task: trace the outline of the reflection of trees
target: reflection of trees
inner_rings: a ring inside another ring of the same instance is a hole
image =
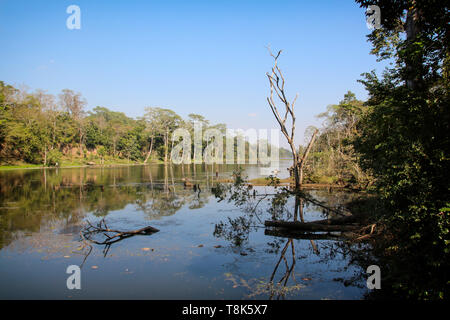
[[[151,171],[147,172],[150,183],[146,186],[151,191],[142,195],[135,202],[139,209],[143,211],[147,215],[152,218],[154,218],[173,215],[182,207],[187,204],[191,210],[203,207],[208,201],[209,197],[209,193],[201,192],[197,192],[180,184],[175,184],[175,176],[173,167],[165,165],[164,168],[163,182],[154,182]],[[182,178],[184,176],[184,167],[182,164],[181,169]]]
[[[321,212],[327,217],[335,215],[334,208],[341,208],[348,197],[339,198],[327,191],[304,192],[304,198],[301,193],[293,194],[288,190],[275,186],[264,189],[264,193],[260,193],[245,184],[245,180],[240,177],[238,172],[234,184],[226,185],[219,185],[214,188],[213,193],[219,202],[225,200],[232,203],[243,211],[236,217],[227,217],[227,221],[218,222],[214,231],[215,236],[230,241],[232,246],[243,247],[248,243],[250,233],[264,226],[264,219],[305,222],[304,212],[305,208]],[[327,263],[336,257],[336,253],[333,252],[334,248],[342,242],[337,242],[331,246],[321,246],[321,252],[314,239],[333,239],[332,235],[322,234],[311,234],[307,232],[299,232],[295,237],[291,234],[275,230],[265,230],[265,235],[274,236],[274,240],[268,243],[268,253],[278,254],[272,273],[268,279],[265,287],[257,286],[246,288],[252,291],[251,296],[267,294],[270,299],[276,299],[285,298],[287,293],[300,289],[303,285],[297,282],[295,275],[296,258],[295,245],[295,239],[301,239],[308,240],[313,253],[318,256],[321,263]],[[350,255],[356,255],[358,250],[349,251],[350,245],[342,245],[340,254],[344,259]],[[346,285],[356,285],[361,279],[361,273],[345,281]],[[233,277],[231,281],[236,281]]]
[[[221,237],[232,242],[236,246],[241,246],[247,242],[249,233],[257,227],[262,225],[263,221],[260,214],[269,214],[274,219],[293,218],[288,203],[290,194],[282,191],[278,192],[274,187],[274,193],[259,194],[257,190],[251,186],[245,184],[245,178],[242,177],[241,169],[234,171],[234,183],[226,185],[220,184],[211,189],[218,202],[226,200],[241,209],[243,214],[235,218],[227,217],[227,222],[221,222],[216,224],[214,234],[217,237]],[[261,211],[261,205],[265,207]]]
[[[129,204],[135,204],[152,218],[171,215],[177,212],[184,205],[188,205],[191,209],[203,207],[208,200],[209,192],[194,193],[192,189],[184,189],[179,180],[181,173],[181,167],[166,167],[158,165],[148,166],[101,168],[54,169],[38,170],[21,170],[0,172],[0,248],[10,243],[13,235],[16,231],[37,232],[44,226],[56,220],[64,222],[65,226],[79,225],[88,213],[101,217],[105,217],[112,211],[123,209]],[[198,172],[202,174],[201,168],[197,168]]]
[[[223,238],[228,241],[232,241],[231,242],[233,246],[240,247],[247,242],[250,233],[252,222],[252,218],[247,216],[240,216],[233,219],[228,217],[228,223],[221,222],[215,225],[214,236]]]
[[[215,225],[214,236],[221,237],[231,242],[233,246],[240,247],[247,243],[251,231],[256,229],[258,224],[262,224],[263,222],[259,215],[262,213],[259,207],[261,203],[265,202],[265,213],[270,215],[272,219],[292,219],[297,220],[298,213],[303,220],[303,201],[295,196],[294,214],[291,213],[288,207],[289,193],[285,192],[277,192],[276,188],[273,194],[259,194],[252,187],[245,185],[239,171],[235,172],[235,183],[228,186],[219,185],[212,191],[221,202],[225,199],[242,209],[243,214],[233,218],[228,217],[226,222],[221,222]],[[267,291],[270,299],[284,297],[289,279],[295,280],[294,269],[296,261],[294,243],[293,239],[289,238],[281,251],[280,255],[265,289],[258,288],[256,291],[262,293]],[[281,262],[286,268],[280,279],[275,281]],[[267,244],[278,252],[281,245],[277,242]],[[288,252],[292,254],[289,262],[287,256]]]
[[[179,196],[172,192],[168,193],[165,191],[160,191],[156,190],[151,193],[152,194],[144,199],[136,199],[136,205],[147,215],[153,218],[165,216],[169,216],[174,214],[185,204],[185,200],[183,197]]]

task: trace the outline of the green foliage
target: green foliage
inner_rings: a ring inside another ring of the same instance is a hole
[[[280,185],[280,179],[277,177],[273,175],[270,175],[264,179],[267,181],[267,186],[272,186],[276,188]]]
[[[140,157],[140,152],[139,147],[138,138],[133,132],[129,132],[125,135],[124,135],[119,139],[118,144],[118,148],[123,154],[127,159],[134,160],[138,160]]]
[[[106,155],[106,149],[105,147],[101,145],[101,146],[98,147],[97,150],[98,155],[102,158],[104,158]]]
[[[61,163],[62,158],[62,154],[59,150],[55,149],[51,150],[50,150],[47,155],[47,165],[52,166],[59,166]]]
[[[371,181],[371,176],[358,165],[358,157],[354,150],[352,142],[359,134],[358,124],[361,118],[369,110],[361,101],[356,99],[355,95],[349,91],[337,105],[332,105],[328,106],[327,111],[318,115],[318,117],[324,119],[324,126],[316,140],[309,155],[304,169],[306,181],[314,183],[343,184],[364,187]],[[315,131],[315,127],[308,127],[305,134],[309,143],[309,136]]]
[[[245,183],[247,178],[247,177],[242,176],[244,172],[244,169],[241,167],[236,168],[238,169],[233,170],[233,174],[232,175],[234,182],[234,186],[239,186]]]
[[[107,156],[109,161],[124,162],[144,160],[151,145],[153,153],[157,158],[168,160],[172,146],[170,133],[178,128],[183,127],[193,130],[192,121],[201,121],[205,128],[211,126],[225,132],[226,126],[222,124],[210,126],[208,120],[199,115],[190,114],[187,123],[172,110],[161,108],[148,108],[144,117],[140,119],[133,119],[120,112],[112,111],[104,107],[98,106],[89,112],[85,112],[86,101],[81,94],[65,88],[59,96],[59,101],[55,104],[55,97],[38,90],[32,93],[21,91],[0,81],[0,163],[8,164],[23,163],[50,165],[50,153],[56,159],[53,163],[64,161],[80,165],[95,158],[95,151],[104,160]]]
[[[448,239],[449,220],[448,213],[450,198],[450,181],[447,177],[450,170],[450,139],[448,133],[450,126],[448,62],[448,36],[445,30],[449,19],[448,7],[437,1],[380,1],[370,2],[380,6],[383,17],[381,30],[373,32],[369,37],[374,46],[374,51],[381,59],[387,51],[393,52],[390,56],[395,59],[395,68],[385,71],[381,80],[374,72],[365,74],[365,79],[361,81],[369,92],[369,99],[366,104],[369,110],[358,123],[359,134],[353,144],[360,157],[360,163],[363,168],[371,171],[376,178],[376,186],[386,212],[384,219],[387,229],[396,245],[386,243],[381,249],[382,261],[390,271],[391,278],[387,281],[393,294],[402,297],[425,299],[440,299],[448,297],[449,244]],[[357,0],[364,8],[369,2]],[[397,35],[395,43],[387,37]],[[395,255],[384,255],[394,249]],[[409,31],[404,35],[400,35],[405,30]]]

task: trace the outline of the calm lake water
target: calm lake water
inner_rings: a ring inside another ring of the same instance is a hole
[[[0,172],[0,299],[361,299],[366,291],[364,279],[347,282],[341,279],[350,279],[361,272],[361,268],[351,263],[349,256],[339,250],[339,240],[324,240],[292,239],[265,234],[264,220],[271,219],[271,202],[260,201],[254,214],[249,214],[246,205],[256,205],[258,197],[239,207],[232,201],[216,199],[210,190],[217,185],[217,179],[231,178],[235,166],[219,166],[217,178],[214,168],[202,165],[180,166],[148,165],[142,166],[37,170],[16,170]],[[94,245],[89,255],[80,240],[80,231],[86,220],[94,224],[103,218],[113,229],[132,230],[151,225],[161,231],[151,235],[139,235],[114,243],[105,254],[102,245]],[[312,197],[335,206],[353,195],[343,192],[309,191]],[[81,290],[69,290],[65,284],[69,275],[65,271],[69,265],[81,265]],[[305,202],[303,215],[306,221],[322,219],[326,216],[319,207]],[[246,175],[250,178],[260,177],[258,166],[244,166]],[[200,186],[201,192],[183,186],[183,177]],[[256,194],[272,193],[272,187],[254,187]],[[285,205],[288,218],[290,208],[294,208],[293,199],[287,199]],[[280,177],[286,177],[288,163],[283,163]],[[280,258],[284,251],[286,260]],[[271,277],[275,285],[270,285]]]

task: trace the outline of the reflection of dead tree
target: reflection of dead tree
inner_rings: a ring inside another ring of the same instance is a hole
[[[284,297],[284,293],[283,288],[286,288],[287,283],[290,277],[295,281],[295,276],[293,272],[295,265],[295,251],[293,239],[288,239],[281,253],[278,261],[270,278],[269,284],[271,288],[270,299],[271,300],[278,288],[276,287],[282,286],[281,290],[278,291],[278,295],[277,299]],[[273,285],[273,282],[277,271],[282,260],[285,264],[286,270],[284,274],[278,282],[275,288]],[[290,245],[291,249],[292,257],[292,263],[290,267],[286,257],[286,253]]]
[[[295,206],[294,221],[297,221],[297,211],[299,211],[300,219],[301,222],[306,222],[304,221],[303,206],[304,206],[303,199],[298,196],[296,196],[295,199]],[[314,251],[318,256],[319,252],[319,251],[312,238],[310,241],[312,247]]]
[[[363,240],[371,237],[375,229],[375,224],[364,226],[361,218],[345,212],[328,207],[317,201],[308,197],[302,191],[291,191],[283,187],[283,190],[292,194],[295,195],[296,199],[294,221],[266,220],[264,224],[267,227],[272,227],[277,228],[268,232],[269,235],[278,235],[291,238],[305,238],[304,233],[302,236],[301,232],[341,232],[341,238],[346,238],[353,239],[357,241]],[[338,217],[308,222],[304,221],[302,212],[303,200],[305,200],[336,214],[339,215]],[[298,202],[300,202],[300,221],[297,220],[297,210]],[[316,254],[318,251],[313,241],[310,241]],[[317,238],[318,239],[322,238],[322,236]]]
[[[89,242],[92,243],[105,246],[103,250],[104,257],[108,252],[111,245],[115,243],[130,237],[137,235],[149,235],[159,231],[159,230],[153,227],[149,226],[140,229],[128,231],[122,231],[114,229],[110,229],[107,225],[104,219],[103,219],[95,225],[94,225],[87,221],[87,225],[80,231],[80,235],[82,240],[84,244],[90,246]],[[100,240],[96,240],[95,237],[100,235]]]
[[[356,217],[348,216],[330,219],[318,220],[311,222],[305,222],[303,211],[304,199],[297,195],[295,197],[295,203],[294,220],[293,222],[287,221],[271,221],[269,220],[265,221],[265,227],[275,227],[275,229],[265,229],[265,235],[296,239],[309,239],[314,252],[318,255],[320,253],[314,241],[314,240],[345,239],[345,235],[341,235],[339,236],[327,233],[328,234],[316,234],[310,232],[325,231],[342,231],[342,229],[337,226],[354,222]],[[301,217],[299,222],[297,216]],[[327,227],[331,225],[331,229]]]
[[[320,202],[319,201],[307,196],[304,192],[298,191],[300,192],[290,190],[286,188],[283,188],[282,190],[293,195],[295,195],[324,209],[335,214],[343,216],[347,216],[350,214],[340,210],[327,206]]]

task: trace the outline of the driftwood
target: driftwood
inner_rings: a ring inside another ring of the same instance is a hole
[[[149,235],[159,231],[159,230],[153,227],[149,226],[135,230],[127,231],[123,231],[111,229],[107,226],[103,218],[96,226],[92,225],[88,220],[87,225],[81,232],[83,239],[87,240],[93,243],[103,245],[111,245],[111,244],[132,236],[139,235]],[[92,237],[98,234],[103,235],[104,239],[102,240],[96,240]]]
[[[94,226],[88,220],[86,225],[80,232],[80,237],[83,244],[82,249],[87,248],[89,249],[83,261],[82,266],[90,254],[92,250],[92,245],[89,243],[93,243],[99,245],[104,245],[103,252],[105,258],[112,244],[133,236],[138,235],[150,235],[154,233],[160,231],[153,227],[149,226],[135,230],[127,231],[123,231],[111,229],[107,226],[103,218],[98,224]],[[97,235],[101,235],[104,239],[97,240],[93,238]]]
[[[338,235],[334,234],[326,233],[314,233],[295,230],[287,229],[283,229],[265,229],[264,234],[268,236],[296,239],[307,240],[339,240],[348,239],[348,235],[347,237],[346,234],[342,233]]]
[[[322,223],[308,222],[303,222],[295,221],[291,222],[285,221],[272,221],[268,220],[264,222],[266,227],[276,227],[280,228],[297,230],[308,231],[351,231],[355,230],[360,229],[360,226],[354,225],[330,225]]]

